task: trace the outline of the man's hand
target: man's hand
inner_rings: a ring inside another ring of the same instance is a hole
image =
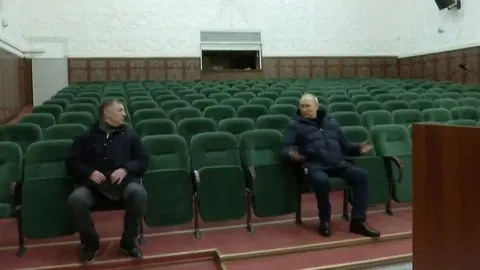
[[[374,147],[366,141],[365,141],[360,144],[360,148],[359,150],[361,154],[364,154],[370,151]]]
[[[96,170],[97,171],[95,171],[90,175],[89,179],[96,183],[96,184],[100,184],[107,179],[106,178],[106,177],[100,172]]]
[[[127,171],[125,169],[121,168],[116,170],[111,174],[110,178],[111,182],[115,184],[116,183],[117,185],[121,184],[121,183],[126,176],[127,175]]]
[[[305,158],[304,156],[300,155],[298,151],[296,149],[292,149],[289,151],[289,155],[291,159],[297,162],[300,162],[304,160]]]

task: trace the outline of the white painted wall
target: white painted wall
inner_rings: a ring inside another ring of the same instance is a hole
[[[395,28],[396,36],[396,54],[402,57],[421,55],[465,48],[469,47],[480,46],[480,0],[462,0],[462,10],[449,10],[439,11],[434,0],[402,0],[398,3],[396,20],[399,22]],[[443,28],[444,33],[439,33],[438,28]]]
[[[23,56],[23,51],[26,47],[26,41],[23,35],[23,31],[25,28],[23,14],[26,10],[26,8],[23,4],[22,0],[0,0],[0,48],[19,56]]]
[[[463,10],[439,11],[434,0],[364,0],[358,1],[346,0],[157,0],[5,0],[3,6],[15,6],[9,9],[18,11],[19,1],[23,6],[23,31],[26,37],[50,38],[54,37],[67,39],[67,57],[200,57],[200,30],[261,30],[263,37],[263,56],[308,56],[397,55],[403,57],[480,45],[478,30],[480,26],[480,0],[463,0]],[[20,32],[10,32],[11,39],[20,40]],[[28,48],[39,49],[34,41]],[[444,33],[438,33],[439,28],[443,29]]]
[[[68,39],[68,55],[74,57],[190,57],[199,57],[200,30],[262,30],[264,56],[313,56],[328,55],[335,56],[368,55],[390,55],[395,51],[396,39],[394,30],[397,1],[392,0],[256,0],[103,0],[23,0],[28,8],[28,15],[24,16],[26,26],[25,35],[32,37],[64,37]]]

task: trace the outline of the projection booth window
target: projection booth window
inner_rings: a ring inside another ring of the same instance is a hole
[[[260,59],[259,54],[260,56],[260,51],[224,51],[202,50],[202,62],[203,70],[209,71],[226,70],[257,70],[261,68],[259,63]]]

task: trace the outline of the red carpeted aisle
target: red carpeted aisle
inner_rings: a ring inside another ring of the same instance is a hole
[[[132,261],[118,252],[118,238],[121,233],[123,212],[97,214],[95,218],[98,229],[102,236],[101,251],[95,264],[87,267],[80,266],[77,262],[78,243],[76,236],[59,239],[27,241],[30,246],[24,258],[15,257],[15,233],[0,234],[0,270],[27,269],[117,269],[236,269],[242,267],[256,269],[294,269],[317,266],[321,263],[330,263],[350,262],[356,260],[368,260],[372,258],[411,252],[411,206],[396,206],[395,216],[387,216],[382,208],[372,209],[369,213],[369,223],[383,233],[384,238],[377,242],[348,233],[348,222],[341,219],[338,214],[332,221],[333,236],[329,238],[320,237],[316,231],[317,224],[315,199],[307,194],[304,199],[305,206],[303,212],[305,227],[299,227],[294,224],[292,215],[271,219],[263,219],[255,218],[256,233],[248,233],[242,220],[238,221],[218,224],[201,224],[204,229],[202,239],[195,239],[191,231],[191,224],[174,228],[146,228],[146,245],[142,247],[146,257],[142,260]],[[15,231],[14,223],[10,221],[0,221],[0,232]],[[335,200],[334,205],[335,212],[340,214],[341,200]],[[297,264],[305,261],[312,261],[309,265]]]
[[[233,261],[224,263],[228,270],[261,269],[290,270],[294,270],[332,265],[343,264],[347,262],[356,262],[406,254],[411,252],[412,248],[411,238],[393,241],[351,246],[349,247],[295,253],[278,256],[271,256],[262,258]]]

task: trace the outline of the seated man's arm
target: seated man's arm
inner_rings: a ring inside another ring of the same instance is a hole
[[[79,182],[87,180],[92,174],[95,170],[95,169],[85,164],[84,159],[84,137],[80,136],[75,138],[65,162],[66,162],[66,166],[67,172],[70,177],[74,179],[74,181]]]
[[[338,133],[339,143],[343,154],[350,157],[355,157],[360,156],[362,155],[360,151],[360,144],[356,143],[352,143],[347,140],[342,131],[339,125],[338,126]]]
[[[127,173],[132,174],[138,176],[142,176],[148,168],[149,160],[149,156],[141,141],[140,137],[134,133],[131,140],[132,154],[132,158],[125,166]]]

